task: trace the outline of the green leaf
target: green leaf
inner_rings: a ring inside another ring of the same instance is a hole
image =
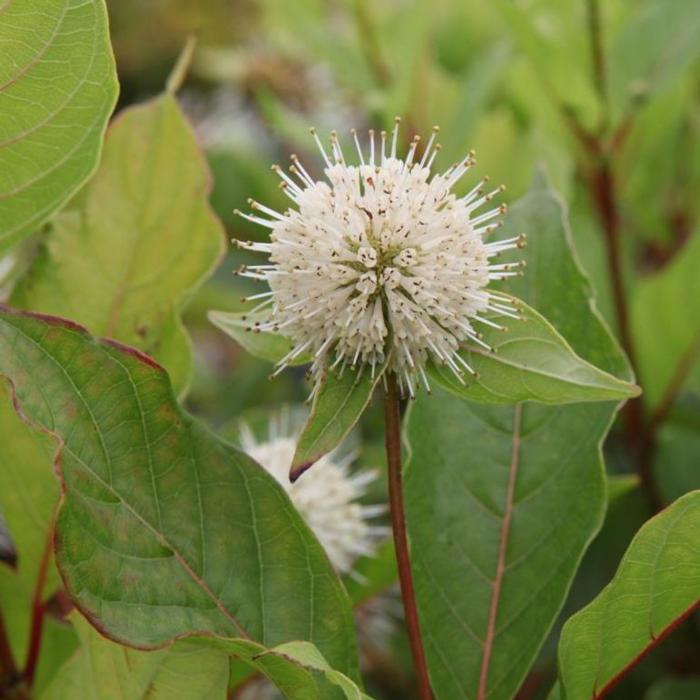
[[[632,298],[631,321],[637,351],[640,377],[649,406],[656,406],[677,375],[684,381],[700,363],[700,308],[690,300],[700,298],[700,234],[695,234],[677,258],[659,273],[643,281],[635,290]]]
[[[352,429],[371,400],[374,389],[382,377],[383,368],[377,371],[373,377],[367,372],[346,369],[345,371],[325,370],[320,386],[316,391],[310,413],[300,435],[290,471],[290,478],[294,481],[324,455],[331,451],[341,443]]]
[[[357,671],[352,614],[347,597],[322,550],[276,481],[244,454],[217,438],[178,407],[165,371],[145,355],[110,341],[96,341],[73,322],[4,309],[0,314],[0,371],[13,383],[19,405],[29,421],[61,438],[60,470],[64,495],[56,523],[56,558],[67,588],[79,609],[110,638],[141,647],[155,647],[183,635],[201,633],[249,637],[269,646],[300,638],[316,643],[333,667],[354,677]]]
[[[634,4],[634,14],[613,42],[608,55],[610,98],[615,118],[619,118],[635,100],[645,99],[661,91],[672,84],[700,55],[700,6],[693,0],[643,0]]]
[[[696,491],[686,495],[646,523],[632,541],[613,580],[592,603],[570,619],[564,627],[559,646],[559,673],[562,699],[567,700],[592,700],[603,697],[616,682],[683,619],[700,606],[700,552],[697,546],[697,534],[700,530],[700,492]]]
[[[190,642],[179,642],[166,648],[153,651],[141,651],[124,647],[103,637],[80,616],[74,614],[71,619],[79,635],[81,646],[61,668],[40,699],[45,700],[65,700],[69,698],[82,698],[86,700],[187,700],[225,700],[228,685],[229,663],[227,656],[221,652],[203,648]]]
[[[410,409],[406,425],[410,454],[405,476],[407,518],[420,615],[433,687],[439,700],[486,697],[490,700],[510,700],[515,694],[558,615],[586,547],[600,527],[605,507],[605,481],[600,448],[617,406],[611,403],[593,403],[553,407],[527,403],[513,407],[479,405],[439,390],[431,397],[420,396]],[[532,232],[527,250],[527,276],[518,279],[514,292],[545,312],[564,337],[587,360],[616,374],[627,375],[626,364],[614,340],[592,305],[589,284],[576,263],[560,203],[541,177],[536,180],[529,194],[514,204],[505,220],[507,229]]]
[[[92,173],[98,162],[104,130],[116,100],[118,88],[109,37],[107,15],[103,0],[25,0],[3,4],[0,34],[0,252],[39,228],[80,186]]]
[[[87,326],[95,334],[119,339],[153,356],[168,369],[177,392],[181,393],[188,383],[191,366],[191,349],[179,316],[192,293],[213,270],[220,257],[224,242],[222,228],[206,201],[210,188],[209,171],[189,126],[172,95],[166,95],[121,113],[107,132],[102,162],[94,178],[76,201],[57,216],[38,258],[12,296],[12,305],[71,318]]]
[[[247,352],[255,357],[274,363],[280,362],[291,350],[293,345],[289,339],[279,334],[271,332],[263,332],[256,330],[256,324],[266,320],[267,316],[260,314],[240,313],[217,311],[210,311],[207,316],[211,322],[243,347]],[[310,360],[308,354],[303,354],[290,362],[291,366],[307,364]]]
[[[317,648],[309,642],[299,641],[288,642],[269,649],[250,641],[213,639],[194,640],[202,644],[234,654],[274,682],[289,700],[323,700],[330,697],[338,698],[338,687],[346,700],[372,700],[346,675],[332,668]]]
[[[485,340],[496,352],[467,345],[461,354],[478,375],[475,379],[466,378],[466,385],[462,385],[446,365],[433,365],[430,374],[444,387],[461,397],[485,403],[503,404],[529,400],[550,404],[560,404],[587,401],[617,400],[639,395],[639,388],[597,368],[577,355],[567,342],[546,319],[517,299],[512,299],[512,304],[518,307],[522,315],[522,320],[508,319],[508,332],[490,329],[483,333]]]

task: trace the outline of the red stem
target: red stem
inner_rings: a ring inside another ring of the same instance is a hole
[[[39,658],[43,633],[43,625],[45,614],[45,606],[43,602],[43,593],[48,571],[48,567],[53,549],[53,526],[48,533],[40,562],[33,596],[31,628],[23,677],[28,687],[32,687]]]
[[[2,687],[5,687],[8,683],[12,683],[17,676],[17,669],[5,625],[4,618],[0,610],[0,678],[2,678]],[[0,694],[3,692],[0,687]]]
[[[409,547],[406,529],[402,482],[400,405],[395,376],[391,373],[386,376],[385,410],[386,454],[387,452],[390,511],[395,549],[406,624],[418,687],[419,697],[423,700],[432,700],[432,694],[421,633],[410,560]]]
[[[636,376],[638,374],[635,349],[630,326],[622,263],[621,229],[614,175],[608,154],[604,152],[604,148],[600,144],[597,153],[597,161],[590,179],[590,188],[593,201],[596,206],[603,230],[607,251],[608,268],[617,323],[621,342]],[[653,433],[646,424],[643,400],[640,396],[627,402],[622,413],[628,446],[635,456],[642,487],[653,512],[658,512],[662,507],[662,499],[653,472],[653,457],[655,442]]]

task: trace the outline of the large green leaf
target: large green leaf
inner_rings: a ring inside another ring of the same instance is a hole
[[[439,700],[470,698],[511,700],[559,613],[584,551],[601,524],[605,505],[605,484],[600,447],[617,406],[609,403],[549,407],[525,402],[514,407],[483,406],[439,391],[433,397],[420,397],[411,408],[406,425],[411,454],[406,471],[406,507],[418,600],[433,687]],[[592,305],[589,286],[574,258],[560,203],[539,177],[529,194],[512,207],[506,221],[508,229],[530,231],[527,274],[513,291],[545,312],[556,328],[585,359],[616,374],[626,375],[626,365],[617,346]]]
[[[459,396],[484,403],[503,404],[531,400],[549,404],[561,404],[586,401],[617,400],[637,395],[639,388],[600,369],[578,356],[567,342],[545,318],[521,302],[513,300],[520,310],[523,319],[508,319],[508,330],[504,332],[492,328],[482,333],[495,352],[467,345],[461,354],[477,374],[476,378],[467,380],[466,384],[460,383],[450,369],[443,365],[433,365],[431,375],[443,386]]]
[[[40,698],[44,700],[65,700],[69,698],[80,698],[86,700],[202,700],[225,700],[229,674],[228,656],[219,651],[213,651],[189,642],[179,642],[161,650],[143,651],[126,648],[103,637],[81,617],[73,615],[71,619],[79,635],[81,646],[70,659],[64,664]]]
[[[167,95],[122,113],[108,131],[102,162],[94,178],[71,206],[58,215],[39,255],[11,299],[14,306],[68,317],[86,325],[95,334],[119,339],[152,355],[167,368],[178,393],[187,385],[191,363],[189,342],[178,315],[195,288],[211,273],[221,254],[224,240],[221,227],[206,201],[210,188],[209,171],[192,133],[173,96]]]
[[[64,492],[56,526],[56,555],[66,586],[80,610],[113,639],[144,647],[160,646],[178,636],[199,632],[249,637],[269,646],[301,638],[315,642],[334,668],[354,676],[357,670],[350,603],[322,550],[276,481],[245,455],[212,435],[178,407],[165,371],[144,354],[109,341],[95,341],[82,328],[68,321],[5,309],[0,314],[0,371],[13,383],[17,400],[28,420],[62,439],[60,468]]]
[[[636,100],[645,99],[672,84],[700,55],[700,5],[694,0],[643,0],[634,4],[634,13],[612,44],[608,55],[610,98],[615,117],[619,117]]]
[[[592,603],[570,619],[563,628],[559,649],[560,696],[565,700],[595,700],[604,696],[619,679],[685,617],[700,605],[700,553],[696,536],[700,530],[700,492],[696,491],[686,495],[644,525],[632,541],[613,580]]]
[[[656,406],[673,380],[681,371],[686,379],[700,363],[700,305],[691,301],[700,297],[700,234],[695,234],[677,259],[659,273],[642,282],[634,292],[632,300],[631,319],[638,359],[640,377],[648,404]]]
[[[368,371],[357,371],[346,368],[345,371],[325,370],[320,385],[316,391],[310,413],[300,435],[290,471],[290,477],[294,480],[315,463],[321,457],[331,451],[341,443],[352,429],[371,400],[374,389],[380,380],[383,370],[379,370],[373,378]]]
[[[104,130],[116,100],[117,86],[115,67],[110,45],[106,10],[103,0],[24,0],[20,2],[4,2],[0,8],[0,251],[34,231],[69,198],[90,175],[98,162]]]

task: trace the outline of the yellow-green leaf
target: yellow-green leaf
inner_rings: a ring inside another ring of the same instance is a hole
[[[190,376],[191,350],[179,314],[193,292],[213,270],[223,252],[223,229],[207,203],[211,183],[208,168],[190,127],[172,95],[166,95],[121,113],[108,131],[102,161],[96,175],[77,199],[56,217],[38,257],[11,297],[14,306],[72,318],[100,336],[114,337],[153,356],[168,369],[178,394],[186,387]]]

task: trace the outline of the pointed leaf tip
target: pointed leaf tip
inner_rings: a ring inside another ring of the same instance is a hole
[[[454,394],[482,403],[507,404],[530,400],[552,405],[592,401],[617,401],[639,396],[640,388],[597,367],[578,355],[567,341],[546,318],[517,298],[511,297],[510,303],[521,311],[521,318],[509,320],[509,332],[488,328],[483,331],[484,340],[493,351],[474,346],[465,346],[461,354],[476,373],[474,381],[467,386],[461,384],[444,364],[430,366],[431,377]]]
[[[294,483],[308,470],[315,464],[315,461],[308,461],[296,466],[294,465],[290,468],[289,477],[290,482]]]
[[[298,442],[290,473],[290,478],[293,482],[323,456],[339,446],[355,425],[370,401],[375,388],[382,376],[384,367],[373,378],[367,373],[339,372],[326,370],[315,393],[311,411]]]

